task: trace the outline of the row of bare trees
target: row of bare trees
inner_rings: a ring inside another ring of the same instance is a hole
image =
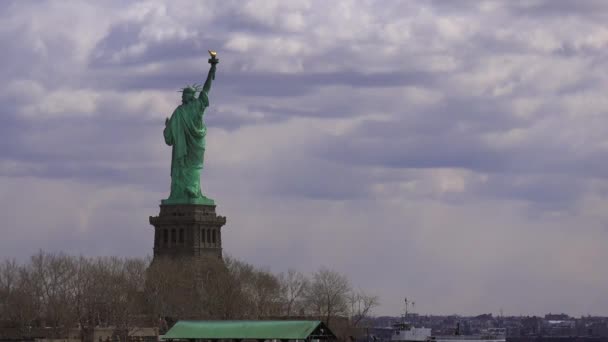
[[[263,319],[285,317],[312,317],[320,319],[331,325],[335,317],[346,318],[351,326],[358,327],[378,304],[378,298],[353,288],[345,275],[323,267],[309,276],[294,270],[278,274],[229,257],[222,261],[209,259],[202,262],[188,262],[165,259],[156,260],[150,265],[150,259],[106,257],[89,258],[39,252],[28,263],[20,264],[13,260],[4,260],[0,265],[0,323],[24,331],[33,327],[43,327],[49,331],[49,337],[65,337],[71,328],[79,327],[82,340],[89,340],[95,327],[113,327],[126,334],[135,327],[179,319]]]
[[[120,330],[128,330],[129,325],[141,310],[140,304],[147,263],[141,259],[125,259],[114,257],[93,258],[77,257],[60,254],[50,254],[41,252],[31,257],[29,264],[20,265],[13,260],[5,260],[0,265],[0,321],[6,326],[20,329],[24,334],[33,327],[47,328],[48,337],[55,338],[66,337],[71,327],[80,326],[82,337],[91,335],[93,327],[111,325]]]

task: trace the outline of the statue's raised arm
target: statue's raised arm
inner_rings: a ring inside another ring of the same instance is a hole
[[[215,77],[216,65],[218,62],[219,64],[219,59],[217,59],[217,52],[209,50],[209,53],[211,57],[208,61],[211,65],[207,78],[203,87],[203,92],[205,92],[205,94],[208,94],[211,87],[211,84]]]

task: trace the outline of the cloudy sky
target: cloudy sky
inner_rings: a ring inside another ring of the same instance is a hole
[[[89,255],[147,256],[152,252],[153,232],[147,217],[157,215],[160,200],[168,196],[171,151],[161,138],[165,119],[180,101],[180,87],[204,80],[208,69],[207,49],[216,49],[221,60],[205,117],[208,127],[206,165],[202,175],[203,191],[216,200],[218,213],[228,218],[223,234],[225,253],[279,273],[291,267],[309,273],[324,265],[349,276],[354,285],[381,296],[377,314],[399,314],[404,296],[416,301],[419,313],[503,314],[608,314],[608,113],[608,26],[608,1],[489,1],[173,1],[128,2],[0,1],[0,212],[2,231],[0,258],[26,259],[39,250]]]

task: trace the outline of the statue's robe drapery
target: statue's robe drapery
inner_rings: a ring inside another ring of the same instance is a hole
[[[203,120],[204,110],[210,105],[206,92],[202,91],[198,98],[177,107],[173,113],[163,132],[166,144],[172,146],[171,179],[171,192],[168,199],[161,201],[165,204],[213,204],[212,200],[202,195],[200,183],[200,171],[203,167],[204,161],[206,127]]]

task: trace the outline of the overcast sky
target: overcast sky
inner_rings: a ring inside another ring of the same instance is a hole
[[[543,314],[547,312],[608,315],[608,96],[608,2],[602,0],[456,1],[168,1],[113,1],[0,1],[0,210],[1,224],[0,257],[24,260],[39,250],[94,256],[109,255],[143,257],[152,253],[153,229],[147,218],[158,214],[160,200],[169,196],[171,150],[162,139],[164,120],[180,102],[179,88],[206,80],[208,49],[217,49],[220,62],[205,118],[208,127],[206,161],[202,176],[203,191],[217,202],[217,212],[228,217],[222,233],[225,253],[278,273],[291,267],[309,274],[323,265],[348,275],[354,285],[379,295],[381,303],[375,314],[399,314],[404,296],[416,301],[416,312],[438,314]]]

